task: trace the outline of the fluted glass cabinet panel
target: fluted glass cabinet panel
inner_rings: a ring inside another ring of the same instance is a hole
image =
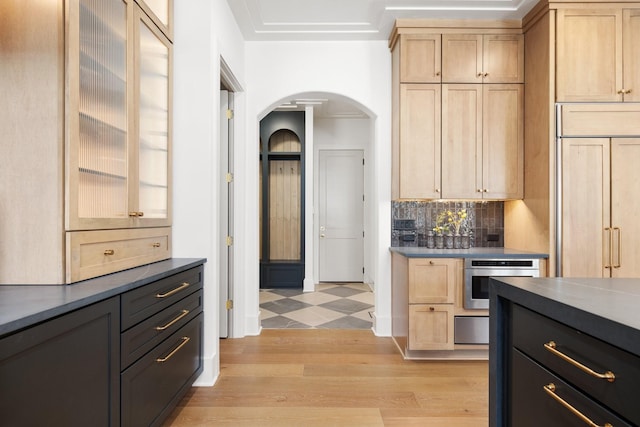
[[[170,83],[169,79],[171,50],[168,42],[143,15],[138,22],[138,48],[137,63],[139,115],[137,128],[139,140],[138,151],[139,174],[138,181],[138,210],[144,214],[143,219],[163,219],[168,217],[168,191],[170,131]]]
[[[121,0],[80,0],[78,10],[79,15],[78,60],[79,85],[78,90],[78,112],[77,171],[78,177],[76,205],[78,218],[128,218],[128,135],[129,129],[127,111],[128,102],[127,91],[127,3]]]

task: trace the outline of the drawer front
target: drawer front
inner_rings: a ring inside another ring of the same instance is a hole
[[[133,327],[122,334],[121,343],[121,365],[123,370],[145,354],[195,317],[203,310],[203,289],[199,290]]]
[[[511,382],[510,425],[521,427],[582,427],[588,425],[565,405],[569,405],[599,426],[604,426],[608,423],[616,427],[632,425],[611,412],[550,372],[516,349],[512,349],[512,369],[510,373]],[[553,390],[554,398],[548,390]],[[555,399],[561,399],[566,403],[562,403]]]
[[[171,228],[166,227],[161,228],[67,232],[67,282],[71,283],[103,275],[170,258],[171,254]]]
[[[123,294],[121,300],[121,308],[122,318],[121,323],[122,331],[126,330],[138,323],[145,320],[172,305],[186,296],[202,288],[203,284],[203,267],[199,266],[194,268],[160,280],[145,286],[130,291]]]
[[[141,426],[160,425],[173,408],[191,386],[193,382],[202,371],[203,333],[203,312],[122,373],[121,377],[122,415],[121,422],[123,426]]]
[[[532,311],[514,304],[512,313],[513,327],[513,345],[545,367],[577,388],[583,390],[594,398],[618,413],[623,414],[633,423],[640,425],[640,407],[637,403],[637,397],[640,390],[640,357],[634,355]],[[587,373],[545,348],[550,341],[554,341],[556,350],[596,372],[602,374],[611,371],[615,376],[613,383],[605,379],[597,378]]]

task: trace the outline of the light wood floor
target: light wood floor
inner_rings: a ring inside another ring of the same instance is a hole
[[[259,337],[220,340],[221,373],[215,387],[193,387],[166,422],[164,426],[302,426],[306,427],[321,426],[426,426],[475,427],[488,425],[488,363],[484,361],[404,361],[390,338],[376,338],[370,330],[263,330]]]

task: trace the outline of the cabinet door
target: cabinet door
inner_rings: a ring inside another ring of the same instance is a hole
[[[119,385],[120,367],[119,298],[115,297],[56,318],[1,339],[0,344],[0,416],[3,426],[120,426],[120,389]]]
[[[173,0],[135,0],[148,16],[152,18],[154,22],[171,41],[173,38]]]
[[[422,303],[429,303],[433,304],[446,303],[453,303],[455,298],[455,294],[456,283],[461,275],[463,267],[460,259],[418,259],[414,258],[409,260],[409,304]]]
[[[622,77],[622,9],[597,9],[595,10],[559,10],[557,18],[557,51],[556,55],[557,101],[562,102],[585,101],[622,101],[623,82]]]
[[[562,277],[609,277],[612,260],[610,256],[610,203],[610,140],[605,138],[575,138],[562,140]]]
[[[136,9],[135,52],[136,62],[135,73],[136,89],[135,104],[138,108],[135,125],[137,140],[135,154],[132,159],[130,173],[136,184],[130,193],[130,202],[137,226],[155,226],[170,225],[170,192],[169,188],[170,176],[171,122],[171,66],[172,46],[166,38],[146,15]]]
[[[624,102],[636,102],[640,101],[640,9],[624,10],[623,17],[623,26],[624,72],[623,70],[624,84],[623,86],[625,91],[624,98]]]
[[[523,170],[524,150],[523,137],[524,133],[523,124],[524,117],[523,106],[523,84],[494,84],[483,86],[483,117],[482,185],[483,197],[493,199],[515,199],[523,197]]]
[[[401,52],[400,75],[401,83],[439,83],[441,80],[441,38],[440,34],[428,35],[419,34],[421,35],[402,35],[400,43]]]
[[[640,163],[640,138],[621,138],[612,140],[611,157],[611,222],[613,238],[612,256],[613,260],[612,277],[640,277],[640,224],[638,220],[640,213],[640,171],[638,167]]]
[[[519,34],[513,35],[483,35],[483,83],[524,83],[524,36]]]
[[[403,85],[401,86],[400,105],[400,142],[397,155],[399,160],[398,169],[398,196],[402,199],[431,199],[440,197],[440,166],[441,96],[441,86],[433,84],[427,85]]]
[[[483,42],[482,35],[464,34],[446,34],[442,36],[442,82],[447,83],[481,83],[483,79],[483,71],[482,67],[483,55],[482,51],[483,47]]]
[[[447,304],[415,304],[409,306],[409,327],[408,350],[452,350],[454,347],[454,326],[453,305]]]
[[[129,198],[130,180],[128,167],[130,130],[131,126],[128,110],[130,99],[129,85],[130,53],[128,46],[129,19],[132,5],[122,0],[81,0],[69,2],[68,79],[69,100],[67,109],[68,131],[66,143],[67,169],[66,230],[76,230],[98,228],[122,228],[131,225],[128,202]]]
[[[482,98],[483,86],[479,84],[471,85],[453,85],[443,84],[442,101],[442,197],[453,199],[478,199],[482,197]]]

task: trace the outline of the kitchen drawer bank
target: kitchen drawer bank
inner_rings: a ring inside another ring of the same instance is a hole
[[[490,294],[493,310],[491,314],[490,377],[490,426],[546,426],[591,425],[640,426],[640,408],[637,403],[637,397],[640,392],[640,319],[637,315],[637,308],[640,303],[640,279],[499,278],[491,281]]]
[[[202,371],[203,331],[203,259],[171,259],[67,286],[0,286],[0,418],[9,425],[103,425],[107,426],[160,425]],[[38,402],[38,411],[33,410],[34,402]]]

